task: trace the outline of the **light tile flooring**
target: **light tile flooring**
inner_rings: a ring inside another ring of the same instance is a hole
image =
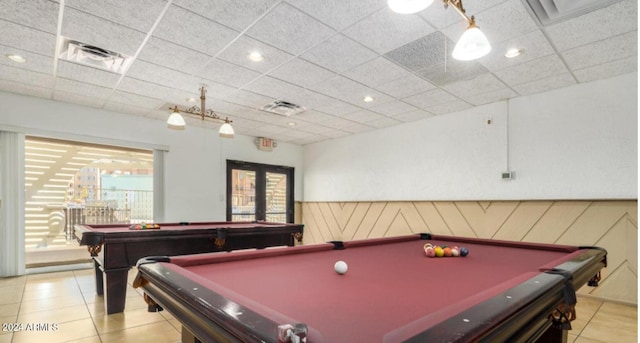
[[[78,270],[38,274],[9,278],[0,278],[0,323],[17,323],[25,326],[30,325],[32,330],[12,333],[0,332],[0,343],[33,343],[77,342],[88,343],[111,342],[159,343],[180,341],[180,323],[165,311],[157,313],[149,313],[139,291],[129,287],[125,310],[123,313],[106,315],[103,298],[95,295],[93,269]],[[637,307],[579,297],[577,308],[577,318],[569,335],[569,341],[577,343],[628,342],[637,342]],[[135,268],[130,273],[129,281],[134,280]],[[57,324],[57,330],[53,330],[53,325],[46,324]]]

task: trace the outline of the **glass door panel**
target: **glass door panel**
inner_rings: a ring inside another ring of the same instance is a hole
[[[287,174],[268,172],[266,174],[266,190],[265,194],[266,198],[265,200],[266,206],[266,221],[271,222],[287,222]]]
[[[233,169],[231,177],[231,211],[232,221],[256,221],[256,171]]]

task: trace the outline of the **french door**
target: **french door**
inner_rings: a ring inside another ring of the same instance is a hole
[[[288,167],[231,160],[227,160],[227,221],[257,221],[280,222],[293,222],[294,218],[294,191],[294,167]]]

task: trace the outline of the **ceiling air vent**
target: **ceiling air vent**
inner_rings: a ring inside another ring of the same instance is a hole
[[[60,49],[61,52],[59,58],[69,61],[105,70],[116,73],[121,74],[126,70],[127,66],[131,63],[132,57],[128,56],[102,48],[63,37]]]
[[[268,112],[285,116],[290,116],[304,112],[306,109],[305,107],[284,101],[276,100],[262,107],[261,110]]]
[[[620,1],[621,0],[522,0],[531,10],[542,26],[553,24],[573,18],[598,9],[603,8]]]

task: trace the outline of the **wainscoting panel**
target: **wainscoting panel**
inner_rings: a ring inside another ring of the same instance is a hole
[[[445,201],[395,202],[302,202],[296,208],[305,227],[304,244],[319,243],[334,240],[353,240],[427,232],[448,235],[586,246],[600,246],[608,250],[608,266],[602,273],[603,279],[598,288],[584,287],[578,293],[637,305],[638,244],[637,229],[638,218],[636,200],[615,201]]]

